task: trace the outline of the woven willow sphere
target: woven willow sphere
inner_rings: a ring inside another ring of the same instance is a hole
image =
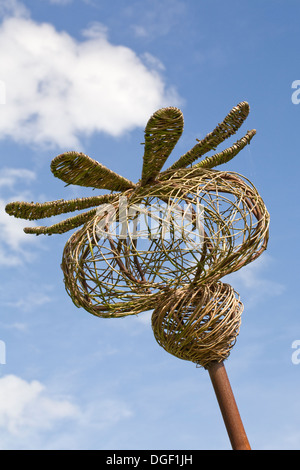
[[[268,217],[264,204],[256,190],[246,179],[234,173],[211,170],[194,169],[174,172],[166,179],[157,179],[156,184],[146,190],[139,188],[113,203],[100,206],[95,216],[80,230],[72,235],[64,249],[62,266],[66,288],[75,304],[98,316],[120,316],[138,313],[153,308],[163,292],[194,284],[199,285],[216,280],[248,263],[258,256],[264,248],[268,224]]]
[[[157,342],[162,347],[169,353],[181,359],[190,361],[207,369],[212,362],[220,362],[227,359],[239,333],[243,305],[240,301],[238,295],[230,285],[220,282],[208,284],[194,289],[180,289],[166,296],[155,309],[152,315],[152,329]]]
[[[73,151],[60,154],[51,161],[52,174],[68,184],[83,186],[109,191],[105,194],[71,200],[60,200],[41,203],[15,202],[7,204],[6,212],[13,216],[33,220],[50,217],[89,208],[88,210],[49,226],[25,227],[24,232],[32,234],[60,234],[76,229],[65,245],[62,262],[66,290],[77,307],[82,307],[94,315],[106,317],[115,317],[138,313],[154,308],[161,299],[178,289],[188,293],[190,288],[196,289],[219,280],[225,275],[238,269],[257,258],[267,248],[269,215],[263,202],[254,186],[245,178],[233,172],[217,171],[215,167],[226,163],[235,157],[252,139],[256,131],[250,130],[230,147],[218,153],[206,156],[210,151],[214,152],[219,145],[237,132],[249,114],[249,103],[241,102],[230,111],[223,121],[166,169],[161,170],[182,135],[184,123],[182,112],[176,107],[161,108],[151,116],[146,125],[144,135],[144,151],[140,181],[135,183],[111,170],[85,154]]]

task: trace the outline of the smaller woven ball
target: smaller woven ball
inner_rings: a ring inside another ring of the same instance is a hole
[[[152,315],[152,328],[156,341],[169,353],[181,359],[190,361],[207,369],[212,362],[221,362],[228,357],[239,333],[243,306],[238,295],[230,285],[220,282],[198,287],[194,289],[188,288],[177,289],[162,298]]]

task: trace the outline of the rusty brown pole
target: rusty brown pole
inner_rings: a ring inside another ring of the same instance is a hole
[[[224,421],[231,444],[233,450],[251,450],[249,442],[242,422],[234,396],[231,387],[224,364],[215,362],[208,367],[208,370]]]

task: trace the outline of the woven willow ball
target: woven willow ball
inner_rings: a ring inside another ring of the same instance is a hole
[[[121,215],[120,203],[111,204],[99,209],[95,217],[80,230],[74,233],[65,245],[62,262],[62,267],[66,289],[76,305],[84,308],[95,315],[104,317],[134,314],[153,308],[162,293],[174,286],[189,284],[194,279],[197,262],[197,253],[201,248],[202,237],[195,237],[192,221],[187,216],[183,234],[178,219],[182,222],[182,217],[178,216],[179,207],[178,203],[173,207],[169,224],[166,223],[166,210],[170,207],[157,198],[131,198],[125,217]],[[109,211],[114,212],[115,218],[109,222]]]
[[[152,329],[157,342],[169,353],[181,359],[191,361],[207,369],[212,362],[220,362],[226,359],[235,343],[239,331],[243,306],[239,299],[238,295],[230,285],[220,282],[209,285],[201,286],[196,289],[183,289],[174,291],[172,295],[168,294],[161,301],[152,314]]]
[[[119,317],[131,314],[136,314],[151,308],[158,294],[150,291],[149,284],[140,273],[139,257],[134,254],[129,255],[125,252],[129,246],[125,240],[118,241],[106,238],[101,241],[97,235],[97,227],[99,220],[95,218],[80,230],[74,233],[65,245],[61,267],[64,273],[64,279],[66,290],[77,307],[82,307],[89,312],[100,317]]]
[[[254,186],[245,178],[233,172],[217,171],[215,167],[229,162],[251,141],[256,132],[253,128],[224,151],[207,156],[208,152],[215,151],[219,145],[238,131],[249,114],[249,103],[241,102],[228,113],[222,122],[166,169],[162,170],[183,132],[184,120],[180,109],[173,107],[159,109],[149,119],[145,127],[141,179],[136,183],[116,173],[97,161],[82,153],[72,151],[56,156],[51,163],[51,172],[64,183],[108,191],[110,193],[69,200],[62,199],[41,203],[15,201],[6,205],[6,212],[11,215],[29,220],[35,220],[88,209],[51,225],[27,227],[23,231],[33,234],[60,234],[76,229],[64,247],[62,266],[66,289],[75,304],[98,316],[112,317],[138,313],[154,308],[165,294],[177,289],[187,290],[189,286],[197,287],[220,280],[225,275],[238,269],[257,258],[267,248],[269,215],[262,200]],[[122,210],[120,201],[125,199],[128,212]]]
[[[172,213],[181,206],[182,213],[181,219],[177,210],[178,219],[169,232],[174,232],[176,240],[181,239],[182,250],[176,250],[172,257],[169,242],[170,237],[158,236],[156,244],[156,252],[165,252],[169,254],[169,259],[178,271],[176,275],[180,280],[177,285],[182,284],[182,271],[188,272],[189,282],[211,282],[219,279],[229,273],[237,270],[256,259],[266,249],[269,233],[269,214],[263,201],[254,185],[245,177],[233,172],[220,171],[200,168],[196,164],[194,168],[169,171],[162,173],[153,186],[144,190],[136,191],[136,198],[143,196],[150,202],[152,197],[166,201]]]
[[[96,215],[68,240],[64,250],[62,266],[66,289],[76,305],[98,316],[120,316],[137,313],[151,309],[165,291],[187,286],[191,283],[198,285],[217,280],[256,258],[265,247],[268,224],[268,214],[263,202],[253,185],[237,174],[210,170],[196,169],[174,172],[166,181],[158,179],[155,185],[147,188],[139,188],[114,202],[99,207]]]

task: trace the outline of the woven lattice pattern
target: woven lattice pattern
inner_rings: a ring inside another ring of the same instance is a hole
[[[235,343],[239,331],[243,306],[238,295],[230,285],[220,282],[212,284],[207,284],[194,289],[177,289],[163,297],[153,312],[152,317],[152,329],[158,344],[171,354],[181,359],[188,360],[206,368],[210,363],[215,361],[220,362],[226,359]]]
[[[65,274],[65,282],[67,290],[77,305],[82,306],[97,316],[134,314],[147,310],[159,296],[161,292],[189,285],[193,286],[215,281],[251,262],[264,250],[267,243],[269,217],[262,200],[254,187],[242,177],[233,173],[192,169],[183,171],[169,179],[161,182],[146,191],[142,188],[130,197],[130,210],[123,214],[122,200],[106,206],[78,232],[69,239],[64,250],[62,267]],[[146,217],[147,223],[135,225],[135,220],[142,222]]]
[[[51,225],[27,227],[24,232],[39,235],[61,233],[78,228],[70,237],[65,246],[62,259],[65,287],[75,305],[99,317],[116,317],[135,314],[154,309],[152,320],[153,332],[158,343],[171,354],[207,368],[211,362],[224,360],[228,357],[238,334],[243,307],[234,288],[220,282],[222,278],[256,259],[267,247],[269,232],[269,214],[262,199],[253,184],[243,176],[233,172],[215,170],[214,168],[231,160],[249,143],[256,133],[254,129],[249,131],[229,148],[203,158],[209,151],[215,151],[218,145],[237,132],[249,114],[248,102],[241,102],[230,111],[221,123],[167,169],[162,171],[163,167],[183,132],[183,116],[179,108],[169,107],[158,110],[150,118],[145,128],[141,178],[136,184],[82,153],[68,152],[55,157],[50,165],[52,173],[66,183],[106,190],[112,193],[67,201],[61,200],[43,203],[11,202],[6,207],[7,213],[16,217],[35,220],[85,209],[90,209]]]

